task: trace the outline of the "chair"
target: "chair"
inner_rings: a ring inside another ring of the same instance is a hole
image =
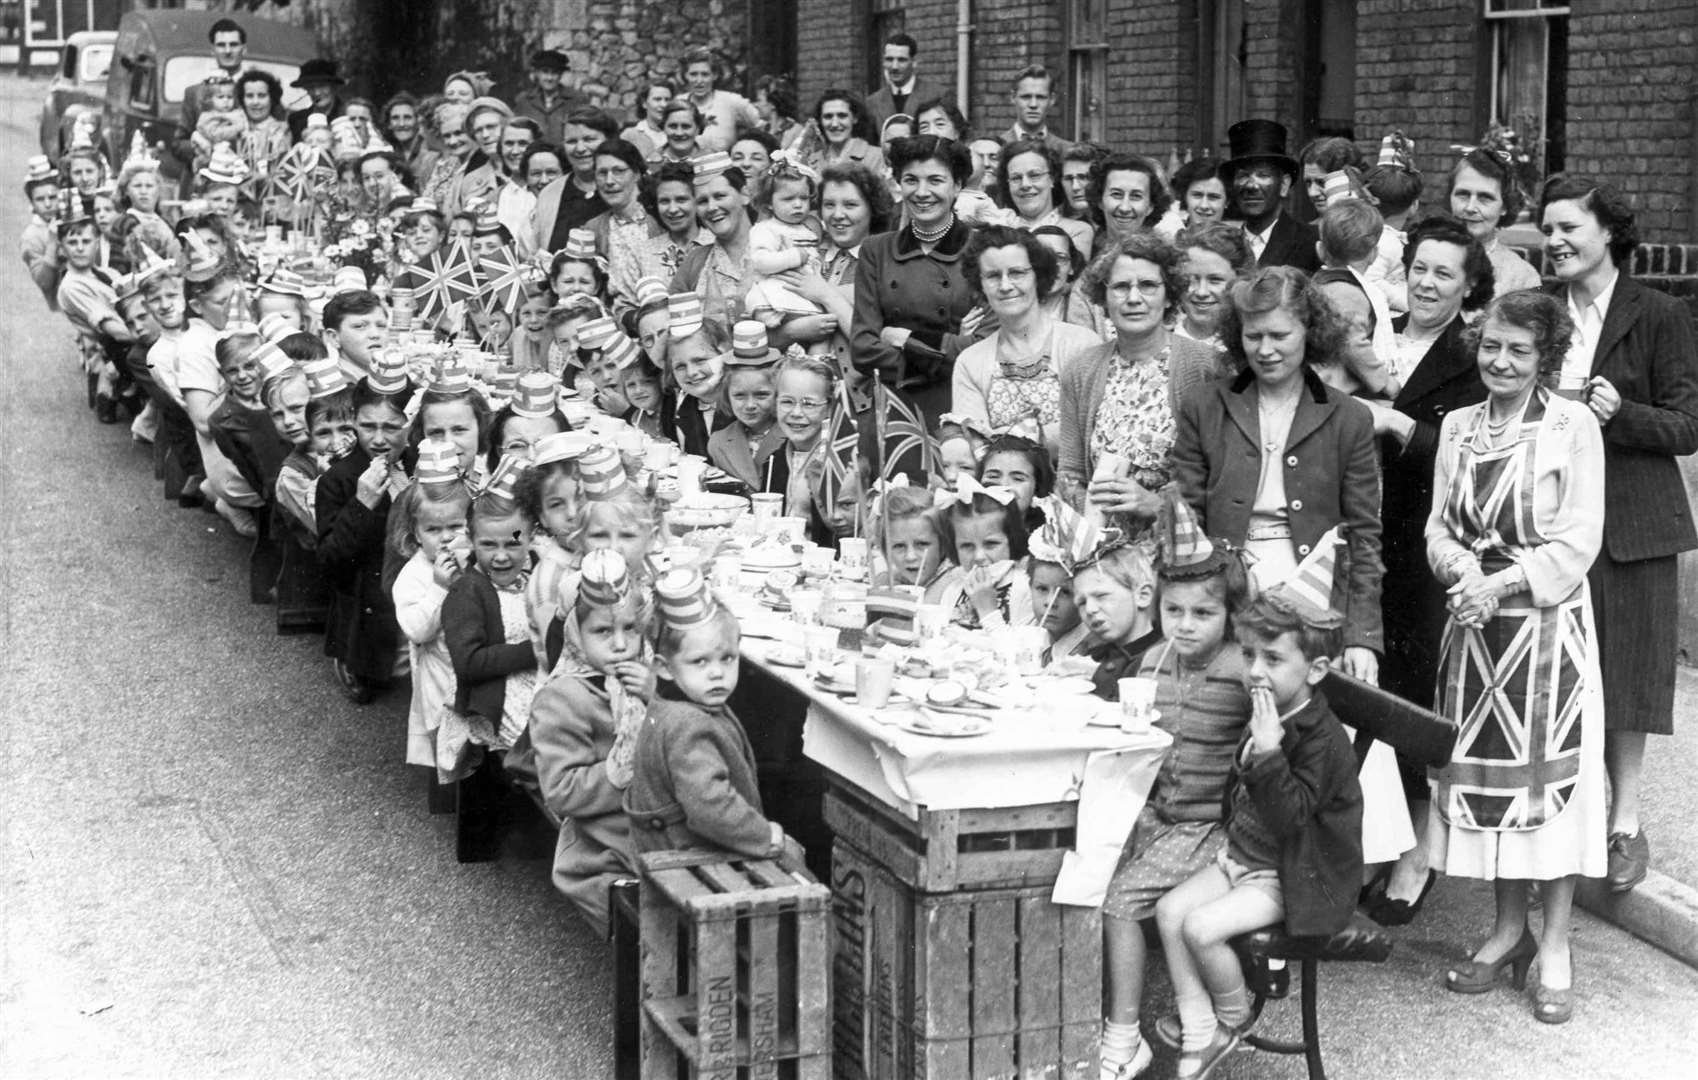
[[[1392,951],[1392,940],[1382,929],[1357,914],[1347,928],[1329,936],[1290,936],[1278,925],[1235,937],[1231,943],[1243,961],[1254,997],[1247,1044],[1273,1053],[1305,1055],[1310,1080],[1325,1080],[1318,1013],[1318,968],[1323,961],[1383,963]],[[1334,714],[1357,731],[1354,747],[1360,767],[1373,739],[1387,743],[1407,759],[1434,768],[1448,764],[1457,735],[1456,725],[1429,711],[1336,670],[1321,685]],[[1303,1035],[1301,1041],[1281,1040],[1255,1034],[1253,1029],[1267,1000],[1284,995],[1270,986],[1266,973],[1270,959],[1299,965],[1301,982],[1300,1005]]]

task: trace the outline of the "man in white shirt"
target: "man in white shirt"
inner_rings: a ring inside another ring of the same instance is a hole
[[[1015,76],[1012,98],[1015,107],[1016,121],[1004,136],[1005,145],[1021,139],[1035,139],[1046,142],[1059,156],[1070,147],[1071,143],[1051,133],[1047,127],[1047,115],[1053,104],[1053,75],[1042,65],[1029,65]]]
[[[877,88],[867,96],[866,106],[876,128],[882,129],[885,120],[898,113],[912,114],[919,104],[933,99],[950,97],[948,91],[921,77],[917,72],[917,42],[907,33],[897,33],[884,42],[881,58],[884,77]]]

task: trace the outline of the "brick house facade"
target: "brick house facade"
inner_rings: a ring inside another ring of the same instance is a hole
[[[1608,176],[1635,197],[1646,237],[1669,242],[1698,241],[1698,2],[1677,0],[968,0],[971,32],[966,111],[977,129],[1002,131],[1011,123],[1010,77],[1028,63],[1043,63],[1059,76],[1052,128],[1077,136],[1092,131],[1105,141],[1166,159],[1173,150],[1222,153],[1226,125],[1247,115],[1277,119],[1293,131],[1293,148],[1317,134],[1348,133],[1370,151],[1382,133],[1399,127],[1416,141],[1418,164],[1437,185],[1454,159],[1450,144],[1474,141],[1492,119],[1496,103],[1514,126],[1542,128],[1538,149],[1568,170]],[[875,86],[881,34],[902,29],[920,41],[920,63],[929,77],[955,87],[959,0],[798,0],[798,88],[805,111],[826,88]]]

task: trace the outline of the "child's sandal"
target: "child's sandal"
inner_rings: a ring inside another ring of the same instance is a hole
[[[1216,1032],[1209,1046],[1200,1051],[1186,1051],[1180,1053],[1175,1074],[1176,1080],[1206,1080],[1214,1071],[1237,1047],[1243,1036],[1243,1031],[1225,1024],[1217,1024]]]

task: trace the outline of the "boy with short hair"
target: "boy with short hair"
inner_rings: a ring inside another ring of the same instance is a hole
[[[1159,900],[1155,913],[1175,991],[1181,1029],[1179,1080],[1205,1080],[1241,1041],[1252,1013],[1240,961],[1229,942],[1232,937],[1284,921],[1289,935],[1332,935],[1348,924],[1362,875],[1362,797],[1353,745],[1317,687],[1341,649],[1344,617],[1329,606],[1335,548],[1324,537],[1293,579],[1269,591],[1234,616],[1234,629],[1244,657],[1244,679],[1253,705],[1249,725],[1235,757],[1225,803],[1227,846],[1215,861]]]
[[[1397,353],[1389,300],[1383,287],[1369,280],[1367,272],[1375,261],[1384,224],[1381,214],[1365,200],[1351,197],[1333,200],[1322,213],[1317,223],[1318,241],[1316,246],[1324,270],[1315,278],[1317,285],[1325,282],[1328,271],[1347,273],[1367,300],[1372,319],[1367,337],[1372,349],[1372,356],[1354,355],[1345,358],[1353,373],[1368,390],[1391,397],[1401,389],[1401,381],[1391,362]]]
[[[336,293],[325,306],[322,332],[325,343],[353,384],[373,372],[373,351],[380,349],[386,341],[388,318],[382,302],[375,293],[364,289],[354,289]]]
[[[655,584],[657,624],[656,663],[663,689],[649,704],[647,716],[637,742],[632,779],[623,799],[630,818],[635,852],[675,849],[719,850],[754,858],[776,858],[790,847],[782,828],[763,815],[752,748],[743,727],[727,706],[739,680],[740,628],[736,618],[711,593],[697,570],[679,569],[666,572]]]
[[[28,177],[24,185],[24,193],[33,213],[20,238],[20,254],[32,279],[40,290],[50,309],[58,311],[57,293],[61,267],[57,242],[52,225],[58,204],[58,176],[46,158],[38,155],[30,160]]]

